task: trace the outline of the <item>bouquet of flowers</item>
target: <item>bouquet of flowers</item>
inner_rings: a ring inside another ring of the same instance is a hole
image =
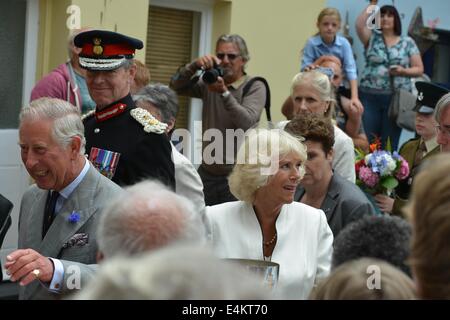
[[[381,150],[381,143],[379,139],[376,139],[374,143],[370,145],[370,153],[366,154],[360,150],[356,150],[357,154],[355,166],[357,180],[356,184],[366,192],[373,195],[376,194],[385,194],[389,195],[394,188],[398,186],[398,181],[406,179],[409,175],[409,167],[408,162],[395,151],[393,153],[388,139],[386,150]]]

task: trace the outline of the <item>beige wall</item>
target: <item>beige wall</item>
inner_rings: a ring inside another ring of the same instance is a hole
[[[67,48],[67,39],[69,32],[66,23],[69,15],[66,11],[68,6],[72,4],[80,6],[81,16],[81,26],[116,31],[139,39],[146,43],[149,0],[110,0],[106,1],[92,0],[40,0],[40,17],[39,42],[37,62],[36,80],[38,80],[57,66],[68,59]],[[145,50],[138,50],[136,56],[139,60],[145,61]]]
[[[72,0],[72,3],[79,6],[81,10],[81,22],[82,26],[108,30],[118,32],[142,40],[145,48],[146,42],[149,4],[149,0],[110,0],[106,1],[92,0]],[[145,49],[136,51],[136,58],[145,61]]]
[[[37,64],[36,73],[36,80],[39,80],[43,76],[60,64],[64,62],[68,59],[67,46],[67,38],[69,34],[69,31],[66,27],[66,20],[68,16],[65,12],[67,7],[70,5],[70,0],[41,0],[39,4],[39,16],[40,26],[38,34],[39,39],[38,44]]]
[[[212,44],[214,44],[218,35],[225,32],[238,33],[245,38],[252,58],[247,67],[248,74],[264,76],[270,84],[272,97],[272,117],[274,121],[279,121],[284,119],[280,111],[282,103],[289,94],[290,82],[293,76],[300,70],[300,51],[308,38],[316,32],[315,24],[319,11],[326,6],[326,0],[285,0],[281,1],[269,0],[234,0],[232,1],[223,1],[215,6],[214,15],[214,24]],[[219,30],[218,26],[223,26],[223,30]],[[218,9],[225,8],[224,12]],[[262,119],[266,119],[263,114]],[[227,23],[226,19],[231,20]]]

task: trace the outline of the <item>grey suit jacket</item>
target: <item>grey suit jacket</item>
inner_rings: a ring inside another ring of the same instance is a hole
[[[323,202],[320,208],[324,211],[329,225],[335,238],[336,238],[339,232],[348,224],[366,215],[375,215],[376,213],[371,203],[362,191],[354,184],[334,173],[329,185],[327,193]],[[294,199],[295,201],[299,201],[305,192],[304,188],[302,186],[298,186]]]
[[[108,200],[114,198],[122,189],[113,182],[103,176],[91,165],[87,173],[79,185],[65,202],[61,210],[57,215],[44,238],[42,240],[42,232],[44,209],[48,190],[43,190],[34,185],[30,186],[22,198],[19,221],[19,248],[31,248],[45,256],[60,259],[64,266],[64,278],[62,292],[67,293],[68,277],[81,275],[81,288],[91,277],[96,268],[88,265],[96,263],[97,244],[96,239],[96,231],[101,209]],[[50,292],[47,287],[37,281],[33,282],[19,290],[19,299],[59,299],[62,295]],[[63,247],[75,234],[87,234],[89,243],[79,246]],[[80,214],[80,221],[73,223],[67,219],[74,210]],[[71,284],[76,284],[75,279]]]

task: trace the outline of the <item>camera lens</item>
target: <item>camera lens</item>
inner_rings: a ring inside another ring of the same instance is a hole
[[[206,70],[203,75],[202,78],[205,83],[212,84],[216,82],[219,75],[219,72],[215,69],[208,69],[210,70]]]
[[[221,67],[216,65],[212,68],[205,71],[202,76],[203,81],[208,84],[212,84],[216,82],[218,77],[223,77],[224,73],[224,71]]]

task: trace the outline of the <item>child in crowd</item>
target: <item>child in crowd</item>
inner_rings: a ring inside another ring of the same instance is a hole
[[[303,50],[303,54],[301,70],[308,70],[312,66],[314,61],[323,55],[333,55],[339,58],[343,63],[343,69],[346,77],[350,83],[351,97],[351,104],[362,111],[363,107],[358,96],[358,90],[356,64],[351,46],[347,39],[337,33],[341,25],[341,19],[339,11],[334,8],[324,8],[319,14],[317,21],[318,33],[314,36],[309,38]]]

